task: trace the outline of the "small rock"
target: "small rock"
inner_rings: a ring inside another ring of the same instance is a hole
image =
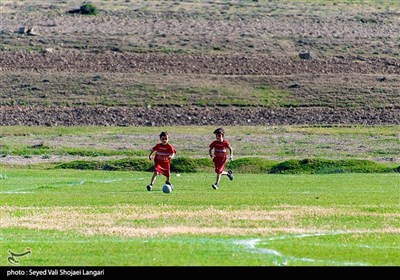
[[[302,51],[298,53],[300,54],[299,55],[300,59],[303,59],[308,60],[312,59],[311,53],[307,51]]]

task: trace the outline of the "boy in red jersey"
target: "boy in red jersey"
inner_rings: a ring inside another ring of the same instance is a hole
[[[147,185],[147,190],[150,191],[152,190],[153,184],[158,174],[163,174],[166,178],[166,184],[170,185],[173,190],[173,187],[170,182],[170,164],[171,158],[175,157],[176,151],[173,146],[168,143],[169,139],[169,134],[166,132],[161,132],[161,134],[159,135],[161,142],[152,148],[150,153],[148,157],[151,161],[153,159],[152,156],[155,152],[154,161],[154,172],[149,185]]]
[[[212,159],[214,163],[215,171],[217,173],[216,180],[215,184],[211,185],[213,189],[218,189],[218,185],[222,175],[227,175],[230,180],[233,180],[233,170],[224,171],[227,158],[227,153],[226,149],[228,149],[230,153],[229,158],[231,160],[233,160],[233,150],[229,142],[224,139],[225,132],[223,128],[218,128],[213,132],[216,136],[216,140],[211,143],[209,147],[209,154]],[[213,152],[214,149],[214,154]]]

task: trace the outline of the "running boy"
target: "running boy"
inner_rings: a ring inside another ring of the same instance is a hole
[[[156,179],[157,175],[161,174],[166,177],[166,184],[169,184],[173,188],[170,182],[170,164],[171,158],[175,157],[176,151],[173,146],[168,143],[169,139],[169,135],[168,132],[161,132],[161,134],[159,135],[161,142],[152,148],[150,153],[148,157],[151,161],[153,158],[152,156],[155,152],[154,161],[154,172],[152,176],[151,181],[149,185],[147,185],[147,190],[150,191],[152,190],[153,184]]]
[[[227,148],[229,151],[229,159],[233,161],[233,150],[229,142],[224,139],[225,132],[223,128],[218,128],[213,132],[216,136],[216,140],[211,143],[209,147],[209,154],[212,159],[214,163],[215,171],[217,173],[216,180],[215,184],[211,185],[213,189],[218,189],[218,185],[220,181],[222,175],[227,175],[230,180],[234,178],[232,170],[224,171],[227,158]],[[213,152],[214,149],[214,154]]]

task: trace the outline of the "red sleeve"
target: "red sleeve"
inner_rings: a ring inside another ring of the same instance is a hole
[[[228,148],[232,148],[231,147],[230,143],[226,140],[226,144],[224,145]]]
[[[152,151],[157,151],[158,148],[160,144],[158,144],[152,148]]]
[[[171,145],[170,146],[170,150],[171,154],[173,153],[177,153],[176,152],[175,148]]]
[[[215,146],[216,141],[213,141],[209,146],[210,149],[213,149]]]

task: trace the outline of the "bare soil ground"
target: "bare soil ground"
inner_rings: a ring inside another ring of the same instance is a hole
[[[400,21],[399,4],[392,1],[357,1],[334,3],[330,1],[107,1],[90,1],[100,9],[97,16],[87,16],[67,12],[80,6],[81,1],[5,1],[0,2],[0,37],[1,125],[38,125],[42,126],[75,125],[161,126],[168,125],[268,125],[293,124],[400,124]],[[312,59],[300,59],[299,53],[309,52]],[[34,28],[30,32],[18,33],[20,27]]]

